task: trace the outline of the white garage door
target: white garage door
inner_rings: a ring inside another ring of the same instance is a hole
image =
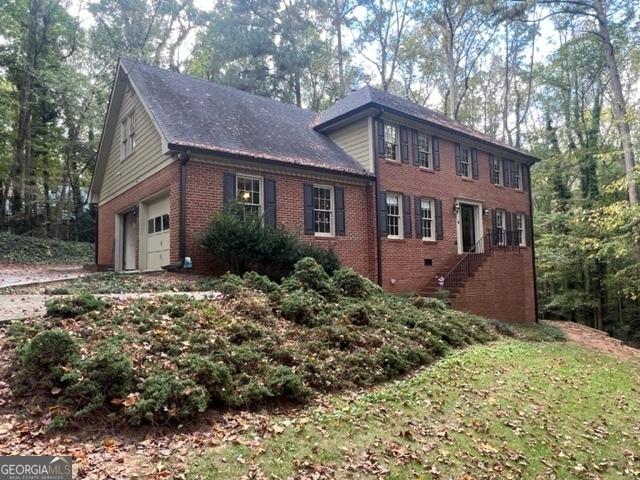
[[[146,242],[147,262],[146,269],[158,269],[170,263],[170,259],[169,255],[170,249],[170,221],[169,208],[170,206],[169,197],[164,197],[147,204],[147,231]]]

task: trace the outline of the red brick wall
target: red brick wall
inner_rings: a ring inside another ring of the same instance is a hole
[[[200,237],[212,214],[222,208],[223,172],[230,172],[251,174],[276,179],[276,223],[281,224],[307,241],[335,250],[343,264],[374,280],[376,275],[374,204],[373,185],[343,183],[315,176],[304,176],[296,174],[281,174],[255,168],[237,167],[227,167],[193,159],[188,163],[187,186],[187,218],[186,247],[187,255],[192,257],[195,271],[214,271],[218,270],[215,260],[200,246]],[[303,202],[303,183],[314,181],[344,187],[345,195],[345,209],[346,235],[329,238],[316,238],[311,235],[304,235]]]
[[[138,206],[140,202],[158,192],[168,189],[170,193],[170,213],[172,224],[177,228],[170,228],[170,256],[172,262],[177,262],[179,258],[179,208],[179,182],[180,168],[179,163],[175,162],[106,203],[98,207],[98,219],[99,223],[98,230],[99,237],[98,242],[98,268],[114,268],[115,258],[115,227],[116,215],[134,206]]]
[[[501,208],[509,212],[529,213],[529,197],[527,192],[491,184],[489,173],[489,154],[478,150],[479,180],[468,180],[456,175],[455,168],[454,143],[440,139],[440,171],[429,171],[410,164],[405,164],[383,160],[378,161],[380,191],[412,195],[412,237],[399,240],[381,238],[382,266],[382,286],[393,292],[419,291],[428,285],[457,252],[457,221],[453,206],[457,197],[482,202],[485,209]],[[496,277],[485,276],[487,295],[477,294],[474,305],[470,303],[471,293],[467,293],[466,285],[461,295],[468,295],[468,310],[519,322],[524,316],[529,322],[534,318],[532,257],[531,248],[527,247],[518,252],[501,252],[488,258],[485,264],[488,272],[492,263],[507,264],[513,262],[514,268],[495,268]],[[427,242],[415,237],[415,217],[413,196],[437,198],[442,200],[444,239],[434,242]],[[504,295],[495,296],[488,294],[489,290],[500,292],[513,289],[514,280],[523,286],[510,295],[518,295],[526,306],[526,312],[522,311],[508,319],[502,307],[491,308],[501,302]],[[491,214],[483,217],[483,232],[491,227]],[[427,257],[432,259],[432,266],[425,266],[424,261]],[[509,270],[510,276],[500,273]],[[523,264],[523,258],[529,259]]]

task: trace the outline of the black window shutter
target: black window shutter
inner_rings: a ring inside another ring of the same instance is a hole
[[[502,159],[502,168],[503,180],[503,184],[505,187],[509,187],[511,183],[510,180],[511,177],[510,172],[509,163],[506,159]]]
[[[412,236],[412,231],[411,224],[412,226],[411,203],[411,197],[408,195],[403,195],[403,233],[405,238]]]
[[[235,173],[225,172],[223,175],[223,204],[233,203],[236,199],[236,177]]]
[[[418,148],[418,134],[417,130],[413,129],[411,131],[411,144],[412,146],[411,153],[414,165],[418,165],[420,164]]]
[[[440,166],[440,157],[439,142],[439,138],[433,135],[432,140],[432,148],[433,168],[434,170],[439,171],[441,167]]]
[[[461,176],[461,145],[456,143],[455,148],[455,165],[456,175]]]
[[[496,183],[494,177],[494,169],[496,158],[494,155],[490,154],[489,157],[489,161],[490,175],[489,175],[491,184],[495,184]]]
[[[475,179],[479,179],[479,170],[477,154],[477,150],[475,149],[471,149],[471,154],[472,174],[472,178]]]
[[[275,179],[267,178],[264,179],[265,199],[265,215],[264,219],[266,225],[276,226],[276,183]]]
[[[379,232],[381,236],[385,236],[387,233],[387,216],[386,193],[384,192],[378,192],[378,220]]]
[[[313,185],[309,183],[304,183],[304,233],[307,235],[314,235],[313,209]]]
[[[491,236],[491,240],[493,245],[498,245],[499,241],[498,240],[497,222],[496,218],[497,216],[497,211],[494,209],[492,209],[491,212],[492,225],[491,230],[492,234]]]
[[[409,148],[408,129],[403,126],[399,126],[400,142],[400,154],[402,163],[409,163]]]
[[[533,245],[533,228],[531,218],[529,215],[524,215],[524,220],[523,224],[524,224],[526,243],[528,247]]]
[[[522,164],[521,169],[522,182],[522,186],[523,190],[528,191],[530,187],[530,179],[529,166],[524,164]]]
[[[345,235],[345,210],[344,191],[344,187],[334,187],[335,205],[335,223],[336,235],[343,236]]]
[[[421,203],[422,199],[419,197],[415,197],[415,208],[414,212],[415,218],[415,228],[416,232],[415,233],[417,238],[423,238],[422,223],[422,207]]]
[[[376,130],[377,128],[376,137],[376,151],[378,158],[384,159],[385,154],[384,141],[384,121],[380,119],[376,121]]]
[[[435,208],[436,234],[436,240],[443,240],[444,236],[443,229],[443,215],[442,202],[439,198],[434,200]]]

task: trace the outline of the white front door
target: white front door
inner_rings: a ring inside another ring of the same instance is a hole
[[[129,212],[123,216],[123,231],[124,235],[123,248],[123,270],[136,270],[136,254],[138,241],[136,216],[133,212]]]
[[[170,227],[171,223],[170,214],[170,198],[167,196],[148,203],[146,207],[147,218],[146,237],[146,269],[153,270],[159,269],[164,266],[170,264]]]

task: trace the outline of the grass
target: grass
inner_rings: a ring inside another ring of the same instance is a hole
[[[20,235],[21,236],[6,233],[0,233],[0,262],[6,263],[29,264],[83,264],[94,263],[94,244],[83,242],[76,242]]]
[[[458,351],[409,379],[398,381],[361,396],[337,396],[297,417],[277,416],[271,418],[268,433],[251,431],[241,438],[193,457],[187,478],[373,478],[637,478],[640,474],[640,370],[636,364],[624,363],[575,345],[552,343],[531,343],[509,340]]]

